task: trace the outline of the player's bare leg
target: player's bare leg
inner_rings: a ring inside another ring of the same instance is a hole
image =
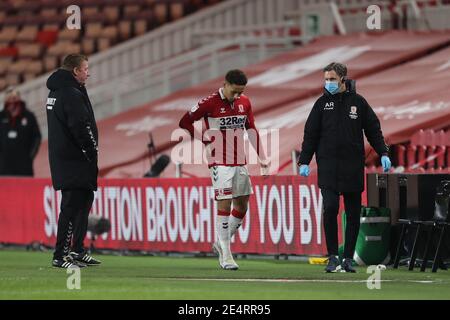
[[[238,270],[238,265],[234,261],[230,248],[230,237],[229,219],[231,208],[232,199],[225,199],[223,200],[218,200],[218,212],[216,230],[217,228],[218,241],[213,244],[213,249],[219,256],[219,261],[220,265],[223,269],[230,270]]]

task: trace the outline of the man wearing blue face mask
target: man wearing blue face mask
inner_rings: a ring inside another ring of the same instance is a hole
[[[309,176],[309,163],[315,153],[318,170],[318,182],[323,198],[323,218],[326,241],[329,258],[325,272],[355,272],[352,263],[360,223],[361,195],[364,189],[364,166],[365,162],[364,135],[381,158],[381,162],[384,172],[390,171],[391,163],[388,155],[389,149],[384,140],[379,120],[367,101],[360,95],[356,93],[354,81],[346,79],[347,73],[347,67],[340,63],[332,63],[323,68],[325,84],[323,95],[317,100],[313,107],[305,125],[302,150],[298,160],[300,175]],[[338,230],[337,217],[339,210],[339,196],[343,194],[346,213],[346,223],[344,253],[344,260],[340,262],[338,256]]]

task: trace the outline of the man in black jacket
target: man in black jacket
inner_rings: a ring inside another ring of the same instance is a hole
[[[57,241],[52,263],[54,267],[68,268],[74,265],[83,266],[100,264],[100,262],[87,254],[84,249],[83,242],[87,232],[89,214],[97,187],[98,168],[97,164],[98,142],[98,132],[92,107],[84,84],[89,76],[87,56],[77,54],[70,54],[64,59],[62,67],[53,73],[47,81],[47,86],[50,91],[46,104],[48,125],[48,136],[49,158],[52,180],[55,190],[61,190],[62,195],[61,208],[58,223]],[[72,251],[68,252],[73,238]]]
[[[379,120],[367,101],[355,91],[355,81],[346,80],[347,72],[346,66],[340,63],[332,63],[324,68],[325,88],[324,93],[315,103],[305,125],[302,149],[298,162],[301,176],[309,176],[309,163],[315,153],[318,170],[318,184],[321,190],[323,199],[324,227],[329,258],[326,272],[335,272],[339,270],[347,272],[355,272],[352,262],[360,224],[361,194],[364,189],[364,176],[365,154],[363,131],[370,144],[381,158],[381,162],[385,173],[389,170],[391,165],[388,155],[389,149],[384,140],[381,129]],[[338,261],[338,232],[337,217],[339,209],[339,196],[343,194],[346,213],[346,222],[344,256],[342,263]]]
[[[33,161],[38,151],[41,141],[41,133],[35,115],[26,108],[26,104],[21,98],[19,92],[15,89],[11,88],[6,91],[4,108],[0,113],[0,175],[15,176],[33,176]]]

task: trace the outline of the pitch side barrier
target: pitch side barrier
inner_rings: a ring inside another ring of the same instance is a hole
[[[158,252],[179,252],[186,253],[211,252],[211,243],[215,241],[215,219],[217,215],[217,206],[209,178],[177,178],[164,179],[100,179],[91,214],[109,219],[111,226],[110,232],[99,236],[95,242],[95,247],[100,249],[139,250]],[[254,193],[250,198],[249,210],[242,226],[234,237],[232,245],[233,252],[252,254],[326,255],[325,239],[322,224],[322,197],[316,183],[317,177],[313,175],[307,178],[295,176],[252,177]],[[35,241],[47,246],[54,246],[57,230],[57,219],[61,197],[60,192],[54,192],[50,179],[2,178],[0,186],[0,243],[27,245]],[[90,233],[84,245],[89,246]]]

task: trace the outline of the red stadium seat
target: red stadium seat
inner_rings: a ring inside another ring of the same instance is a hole
[[[30,42],[35,40],[37,36],[38,30],[38,26],[34,25],[27,25],[23,27],[17,35],[16,40],[19,41],[25,42],[29,41]]]
[[[414,145],[411,144],[407,146],[407,148],[406,155],[407,153],[406,163],[408,167],[414,165],[417,161],[417,154],[416,156],[417,151],[417,147]]]
[[[18,62],[21,57],[43,61],[42,72],[49,71],[55,69],[64,55],[71,51],[80,51],[82,46],[82,52],[89,55],[99,51],[105,50],[118,43],[143,34],[164,23],[179,19],[186,15],[211,4],[211,2],[200,0],[197,7],[191,0],[77,0],[37,0],[33,1],[19,0],[5,0],[0,2],[0,57],[12,57],[12,63]],[[65,27],[67,16],[67,8],[74,4],[80,7],[83,26],[82,30],[70,30]],[[42,67],[34,64],[31,72],[13,74],[7,79],[3,78],[2,84],[7,83],[18,84],[24,80],[33,78],[38,75],[34,73]]]
[[[436,166],[439,167],[445,167],[445,154],[446,148],[444,145],[440,145],[438,146],[437,146],[435,151],[438,155],[436,159]]]
[[[444,143],[443,144],[449,147],[450,145],[450,129],[448,130],[447,130],[443,136]],[[449,166],[449,163],[448,164]]]
[[[18,55],[18,48],[16,47],[0,47],[0,57],[14,57]]]
[[[435,131],[434,133],[433,140],[432,144],[437,146],[444,145],[445,130],[441,130],[439,131]]]
[[[117,22],[119,19],[119,14],[120,14],[118,6],[106,6],[103,10],[103,14],[104,14],[108,22],[113,23]]]
[[[428,129],[423,131],[422,136],[421,138],[423,139],[421,144],[425,146],[429,146],[436,145],[434,141],[435,141],[435,134],[434,130],[430,129]]]
[[[58,31],[56,30],[43,30],[38,32],[36,40],[40,43],[46,47],[48,47],[54,44],[56,41],[58,35]]]
[[[396,155],[396,160],[397,166],[401,166],[405,167],[406,165],[406,147],[403,145],[400,144],[395,147]]]
[[[411,141],[410,139],[411,144],[416,146],[420,145],[424,145],[425,143],[425,133],[423,129],[421,129],[415,133],[411,136]]]
[[[437,148],[437,146],[433,145],[429,145],[431,146],[426,147],[426,158],[428,158],[434,156],[436,152]],[[425,168],[435,168],[436,166],[436,159],[432,160],[431,160],[424,165]]]
[[[417,163],[419,163],[422,165],[420,166],[425,168],[426,163],[423,162],[426,160],[426,146],[422,145],[418,145],[420,146],[417,146]]]

